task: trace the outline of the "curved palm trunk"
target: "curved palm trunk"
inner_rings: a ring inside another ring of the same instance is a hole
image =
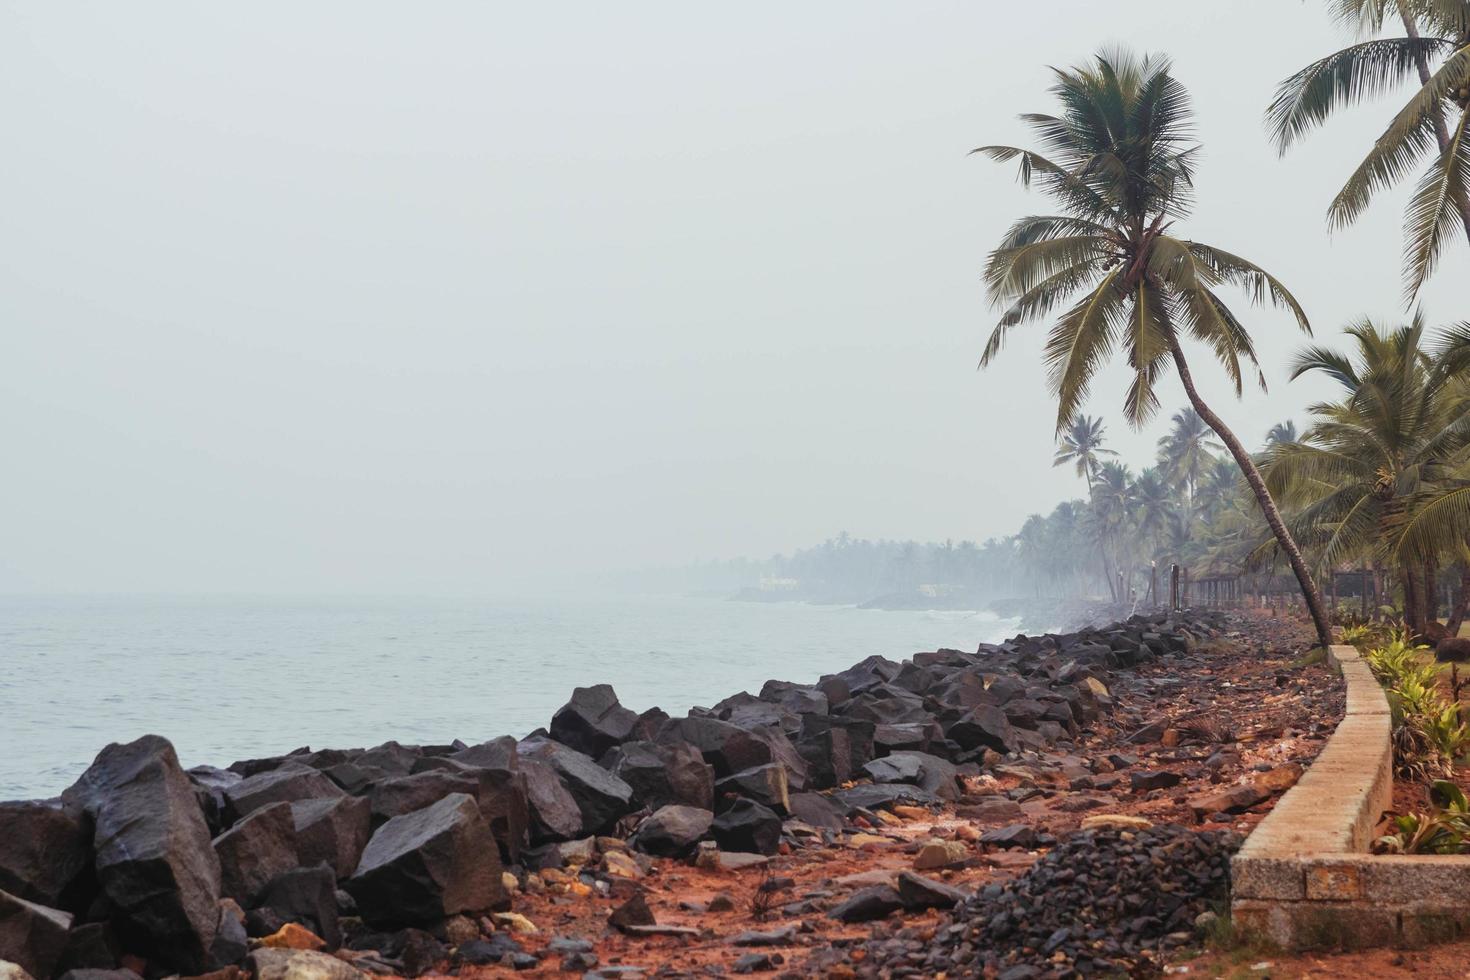
[[[1191,404],[1226,446],[1245,477],[1281,550],[1285,553],[1298,582],[1315,627],[1319,643],[1324,649],[1331,644],[1331,631],[1320,595],[1297,545],[1288,530],[1253,460],[1235,435],[1203,400],[1196,389],[1191,373],[1177,338],[1171,332],[1169,337],[1170,349],[1177,370]]]
[[[1449,133],[1442,112],[1436,111],[1434,120],[1438,144],[1442,154],[1448,147],[1450,142]],[[1401,1],[1397,5],[1408,37],[1417,40],[1421,36],[1414,17]],[[1432,76],[1426,55],[1420,53],[1415,57],[1418,73],[1422,84],[1427,85]],[[1470,200],[1462,199],[1457,204],[1466,231],[1467,239],[1470,239]]]

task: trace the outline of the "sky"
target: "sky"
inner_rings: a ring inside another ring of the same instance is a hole
[[[1050,110],[1048,65],[1075,65],[1106,44],[1169,53],[1195,100],[1203,149],[1196,213],[1180,232],[1253,258],[1285,280],[1328,342],[1354,317],[1400,318],[1401,193],[1384,197],[1354,229],[1328,235],[1324,208],[1389,116],[1391,101],[1346,113],[1282,160],[1266,142],[1262,112],[1279,80],[1346,41],[1319,3],[1056,0],[1048,5],[850,0],[735,4],[558,2],[62,3],[0,3],[0,230],[0,592],[475,592],[547,586],[611,571],[790,550],[832,536],[979,539],[1012,533],[1027,515],[1082,491],[1073,471],[1052,468],[1054,417],[1040,359],[1042,324],[1015,335],[995,366],[975,370],[992,322],[979,269],[1011,220],[1049,207],[1016,185],[1014,169],[966,155],[975,145],[1026,141],[1017,113]],[[1240,400],[1194,350],[1204,393],[1249,444],[1330,391],[1312,380],[1287,384],[1287,363],[1303,339],[1279,312],[1248,312],[1272,389]],[[1099,378],[1089,404],[1128,463],[1145,464],[1183,390],[1164,384],[1165,418],[1135,433],[1120,419],[1125,376],[1118,367]],[[1465,317],[1450,302],[1468,256],[1459,242],[1423,299],[1431,323]]]

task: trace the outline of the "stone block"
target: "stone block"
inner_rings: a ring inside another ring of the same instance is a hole
[[[1326,860],[1305,861],[1305,891],[1308,901],[1355,901],[1363,898],[1364,891],[1359,860]]]

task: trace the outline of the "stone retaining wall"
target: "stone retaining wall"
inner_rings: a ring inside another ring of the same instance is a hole
[[[1328,653],[1346,682],[1346,715],[1311,767],[1258,826],[1232,862],[1232,917],[1237,930],[1287,949],[1332,946],[1421,945],[1470,933],[1470,908],[1463,897],[1470,892],[1470,857],[1428,856],[1374,856],[1368,853],[1382,812],[1391,808],[1392,786],[1391,718],[1385,694],[1356,650],[1349,646],[1333,646]]]

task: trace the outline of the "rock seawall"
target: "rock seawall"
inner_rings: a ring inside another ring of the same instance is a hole
[[[654,856],[719,867],[755,866],[804,840],[881,822],[878,810],[954,803],[965,780],[1001,770],[1010,761],[1069,741],[1114,707],[1112,688],[1136,665],[1178,655],[1222,627],[1221,616],[1156,616],[1074,633],[1017,638],[973,651],[940,650],[897,661],[875,656],[809,684],[775,681],[681,717],[623,707],[607,684],[577,689],[544,731],[482,743],[311,750],[185,771],[167,740],[155,735],[104,749],[84,775],[57,800],[0,803],[0,957],[43,979],[75,971],[131,969],[147,976],[246,968],[258,976],[292,971],[284,948],[301,952],[296,969],[322,968],[320,956],[349,976],[367,972],[413,975],[448,964],[540,965],[517,941],[516,895],[533,871],[538,883],[565,875],[567,887],[635,900]],[[913,874],[845,914],[952,905],[965,896]],[[670,934],[633,910],[611,925],[630,935]],[[596,957],[569,947],[557,955],[590,968]]]

